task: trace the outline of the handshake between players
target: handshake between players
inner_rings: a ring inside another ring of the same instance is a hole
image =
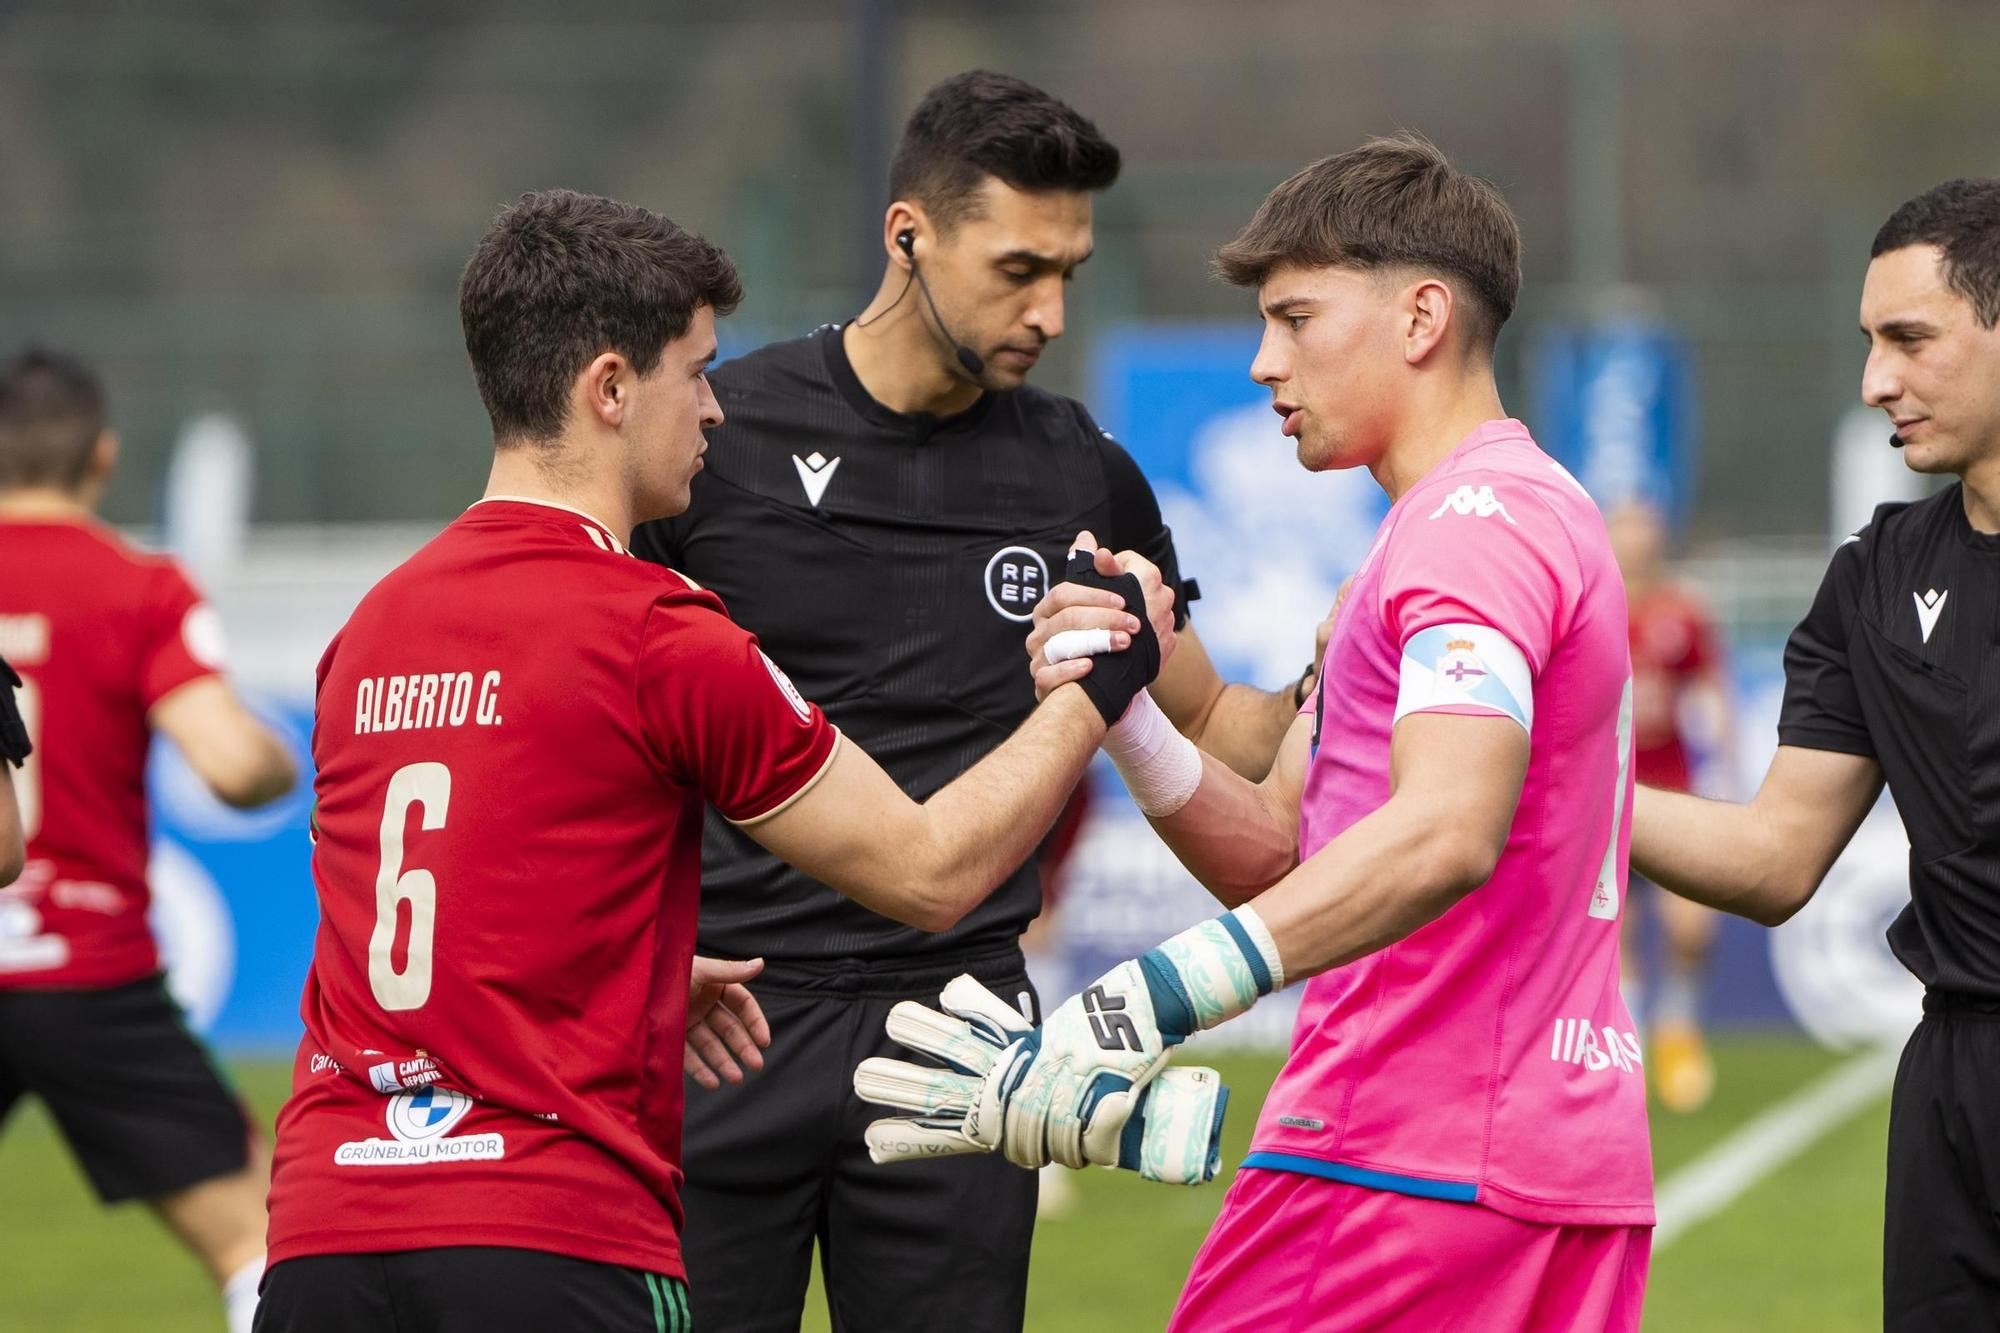
[[[941,1068],[874,1056],[862,1062],[853,1076],[857,1096],[908,1113],[876,1120],[865,1131],[872,1161],[890,1163],[995,1149],[1021,1167],[1098,1165],[1137,1171],[1146,1180],[1200,1185],[1215,1176],[1228,1091],[1215,1070],[1203,1067],[1168,1068],[1173,1048],[1189,1035],[1229,1019],[1284,983],[1276,946],[1255,913],[1247,907],[1195,927],[1109,972],[1056,1009],[1039,1029],[968,974],[957,977],[940,993],[941,1012],[908,1000],[894,1006],[885,1026],[893,1041],[940,1062]],[[1117,754],[1143,811],[1163,815],[1177,794],[1182,805],[1200,780],[1200,758],[1191,745],[1162,745],[1166,719],[1143,692],[1173,650],[1172,593],[1142,556],[1101,550],[1087,530],[1077,536],[1064,583],[1041,602],[1028,648],[1039,697],[1073,680],[1089,695],[1110,728],[1105,746]]]

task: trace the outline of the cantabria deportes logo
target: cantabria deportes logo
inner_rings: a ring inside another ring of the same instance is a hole
[[[336,1166],[386,1166],[446,1164],[457,1162],[498,1160],[504,1156],[504,1137],[496,1132],[454,1136],[449,1133],[471,1111],[474,1102],[463,1093],[429,1085],[416,1091],[399,1093],[385,1100],[385,1120],[392,1139],[372,1138],[340,1144],[333,1155]]]

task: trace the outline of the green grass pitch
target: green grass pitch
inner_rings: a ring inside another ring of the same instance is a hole
[[[1884,1097],[1751,1189],[1727,1211],[1689,1232],[1655,1259],[1647,1306],[1646,1329],[1834,1333],[1879,1327],[1879,1236],[1887,1107]],[[219,1307],[204,1277],[143,1208],[100,1209],[38,1106],[17,1109],[0,1138],[0,1326],[26,1333],[213,1333],[221,1328]],[[1027,1326],[1036,1333],[1100,1333],[1161,1328],[1227,1180],[1189,1191],[1152,1186],[1119,1172],[1081,1172],[1077,1208],[1039,1228]],[[1837,1059],[1794,1037],[1735,1036],[1719,1043],[1719,1091],[1711,1108],[1685,1120],[1654,1111],[1655,1166],[1663,1179],[1760,1109],[1829,1068]],[[1276,1059],[1239,1057],[1220,1062],[1233,1090],[1224,1163],[1239,1160]],[[241,1088],[266,1116],[274,1111],[284,1092],[284,1066],[252,1061],[235,1067]],[[803,1329],[828,1328],[816,1285]],[[1097,1261],[1112,1237],[1124,1262],[1110,1267]]]

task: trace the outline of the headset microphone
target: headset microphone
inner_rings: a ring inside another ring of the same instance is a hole
[[[910,261],[912,272],[931,312],[938,331],[951,349],[959,365],[975,380],[983,374],[984,361],[975,351],[955,339],[945,325],[914,256],[914,232],[906,229],[897,235],[896,242]]]
[[[1900,449],[1905,446],[1905,442],[1899,433],[1892,432],[1889,438],[1889,444],[1894,448]]]

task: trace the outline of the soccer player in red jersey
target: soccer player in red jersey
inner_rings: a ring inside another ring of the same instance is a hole
[[[1673,791],[1693,790],[1693,762],[1686,734],[1689,718],[1697,718],[1726,762],[1733,736],[1724,650],[1708,611],[1695,594],[1673,578],[1666,557],[1668,535],[1662,514],[1649,503],[1633,499],[1613,508],[1606,522],[1627,589],[1634,698],[1633,733],[1635,776],[1640,784]],[[1709,908],[1672,894],[1651,891],[1664,940],[1661,972],[1635,1012],[1645,1019],[1655,1093],[1666,1108],[1684,1114],[1700,1109],[1713,1093],[1714,1068],[1700,1028],[1700,1000],[1712,950],[1717,917]],[[1627,938],[1621,954],[1629,992],[1643,985],[1632,927],[1637,912],[1625,916]]]
[[[625,550],[634,523],[681,510],[720,409],[706,382],[717,321],[741,295],[723,252],[660,216],[607,199],[560,191],[529,195],[502,213],[467,265],[459,296],[466,344],[496,442],[486,496],[368,594],[326,652],[318,672],[315,878],[323,915],[305,994],[294,1094],[280,1115],[261,1331],[685,1328],[687,1309],[680,1241],[681,1054],[696,922],[704,800],[783,858],[875,910],[929,930],[948,928],[1027,857],[1053,821],[1106,728],[1172,649],[1171,596],[1131,575],[1138,632],[1118,634],[1122,698],[1058,689],[1003,746],[920,806],[827,722],[709,592]]]
[[[148,822],[143,773],[152,734],[166,734],[217,796],[237,806],[259,805],[291,789],[296,772],[282,744],[242,706],[221,674],[221,640],[214,614],[174,561],[138,553],[92,516],[118,451],[95,375],[69,356],[31,350],[0,368],[0,652],[24,677],[20,700],[34,750],[13,783],[27,842],[25,871],[0,897],[0,1118],[23,1093],[41,1096],[104,1201],[144,1198],[221,1284],[232,1330],[248,1330],[263,1262],[268,1149],[168,994],[147,919]]]

